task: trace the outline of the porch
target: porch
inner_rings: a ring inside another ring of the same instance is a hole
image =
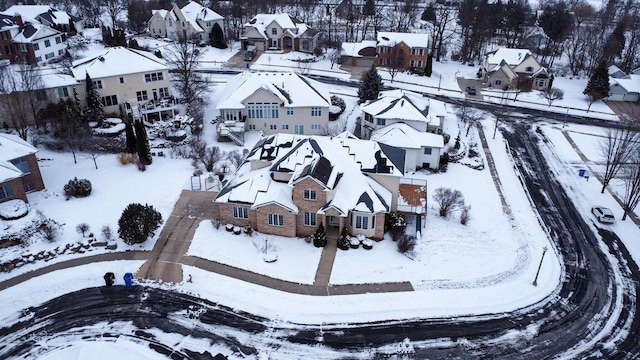
[[[398,202],[397,209],[398,212],[412,214],[416,214],[418,219],[426,220],[427,208],[427,179],[421,179],[404,177],[400,179]],[[425,228],[425,222],[422,220],[422,228]]]
[[[150,100],[146,102],[138,102],[133,99],[130,100],[125,103],[125,109],[126,113],[135,119],[140,119],[144,121],[152,123],[155,121],[167,121],[172,119],[175,117],[177,110],[177,103],[174,97],[166,98],[154,100]]]
[[[217,133],[218,141],[223,140],[228,140],[232,141],[238,145],[243,146],[244,144],[244,135],[246,128],[246,121],[230,120],[223,121],[219,116],[216,120],[217,124]]]

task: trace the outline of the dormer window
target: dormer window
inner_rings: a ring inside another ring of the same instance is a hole
[[[272,28],[271,31],[272,35],[277,35],[277,28]]]
[[[533,67],[529,66],[530,67],[526,67],[525,71],[528,72],[533,72]]]

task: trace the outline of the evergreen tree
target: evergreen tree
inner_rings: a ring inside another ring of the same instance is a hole
[[[133,154],[137,152],[137,140],[134,131],[133,126],[131,121],[127,120],[126,119],[125,123],[126,147],[125,152],[131,154]]]
[[[129,40],[128,47],[132,49],[140,49],[139,45],[136,39],[133,38]]]
[[[375,16],[376,12],[375,5],[375,0],[366,0],[362,11],[363,15],[368,16]]]
[[[69,30],[68,32],[70,36],[76,35],[77,33],[77,29],[76,29],[74,21],[71,19],[69,19]]]
[[[87,71],[85,79],[86,95],[86,107],[83,112],[84,116],[87,121],[96,121],[100,126],[105,119],[105,115],[103,109],[103,105],[101,101],[101,98],[90,76]]]
[[[435,9],[433,3],[430,3],[425,9],[422,14],[421,16],[421,20],[431,22],[435,22],[436,20],[436,16]]]
[[[433,68],[433,57],[430,53],[427,58],[426,63],[424,74],[429,77],[431,77]]]
[[[144,206],[138,203],[132,203],[127,206],[123,212],[118,222],[118,233],[125,243],[130,245],[144,242],[148,237],[153,236],[155,232],[162,222],[162,217],[160,213],[151,206],[145,204]]]
[[[591,104],[596,101],[605,98],[609,96],[609,87],[610,89],[608,69],[605,62],[601,61],[590,78],[586,88],[582,93],[589,97],[589,105],[588,109],[590,109]]]
[[[320,223],[313,236],[313,240],[314,246],[319,247],[323,247],[326,245],[327,241],[327,237],[326,232],[322,223]]]
[[[152,159],[147,135],[145,125],[139,120],[135,122],[135,126],[137,142],[137,151],[140,162],[144,165],[149,165],[152,163]]]
[[[383,86],[381,77],[378,73],[374,63],[371,68],[362,75],[360,87],[358,91],[359,103],[363,103],[368,100],[373,100],[377,99],[380,92]]]
[[[211,45],[216,48],[221,49],[225,49],[228,47],[225,41],[223,31],[221,27],[220,27],[218,23],[214,23],[213,27],[210,33],[210,37]]]

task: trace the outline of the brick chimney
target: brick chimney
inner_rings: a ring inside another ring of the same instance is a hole
[[[24,26],[24,23],[20,14],[16,13],[13,18],[13,20],[19,27],[21,30]]]

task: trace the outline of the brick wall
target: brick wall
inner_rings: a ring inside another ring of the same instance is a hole
[[[375,234],[373,237],[374,240],[382,240],[382,239],[384,235],[384,228],[385,214],[383,213],[377,213],[375,216]]]
[[[317,214],[316,226],[305,226],[304,221],[304,211],[315,213],[326,203],[326,193],[322,185],[310,178],[306,178],[295,184],[293,191],[293,202],[299,208],[299,212],[296,218],[297,235],[302,236],[308,236],[315,232],[316,229],[319,224],[324,221],[324,217]],[[316,194],[316,200],[308,200],[304,199],[304,190],[315,190]]]
[[[22,184],[34,184],[36,191],[43,190],[45,187],[41,174],[36,156],[32,154],[27,156],[27,162],[29,166],[30,173],[22,177]]]
[[[10,186],[13,192],[13,196],[6,197],[2,199],[0,199],[0,203],[3,202],[18,199],[28,202],[28,200],[23,188],[22,178],[16,178],[6,182],[0,183],[0,186]]]
[[[291,213],[287,209],[275,204],[272,204],[261,207],[256,210],[256,230],[262,233],[290,237],[296,236],[296,215]],[[268,224],[268,214],[274,214],[283,215],[284,219],[284,226],[272,226]]]
[[[249,227],[256,228],[256,211],[250,209],[249,205],[242,205],[230,203],[219,203],[218,205],[220,214],[220,218],[218,219],[223,225],[230,224],[243,227]],[[242,207],[247,208],[248,214],[248,219],[241,219],[233,217],[233,207]]]

